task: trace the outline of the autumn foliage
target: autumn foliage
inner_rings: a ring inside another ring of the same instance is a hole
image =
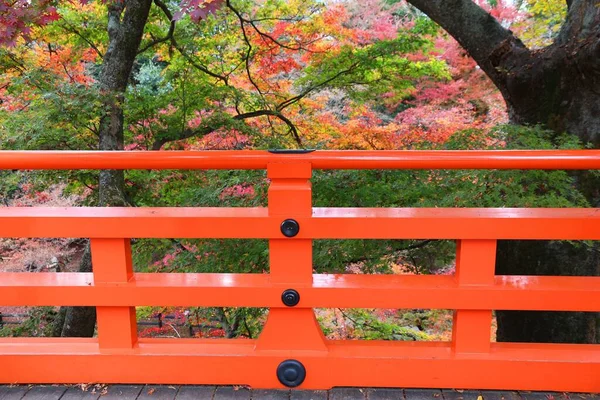
[[[183,0],[176,8],[172,2],[154,2],[146,24],[143,39],[122,102],[126,151],[292,148],[383,150],[393,149],[504,148],[510,136],[514,146],[578,146],[570,141],[555,141],[535,128],[525,134],[497,127],[509,121],[503,99],[490,81],[457,42],[405,2],[367,1],[238,0],[233,1]],[[103,59],[109,50],[106,23],[108,1],[92,1],[0,0],[0,149],[97,149],[103,102],[99,82]],[[321,206],[480,206],[540,203],[583,204],[582,198],[569,192],[569,178],[563,174],[535,178],[553,189],[533,199],[539,188],[529,183],[530,175],[515,178],[496,172],[489,175],[399,171],[333,171],[314,176],[315,202]],[[264,206],[266,199],[267,178],[253,172],[129,171],[124,179],[125,191],[132,206]],[[380,273],[452,273],[454,246],[451,242],[428,243],[334,241],[315,243],[316,268],[321,272]],[[136,269],[163,272],[267,272],[268,252],[265,241],[137,240],[133,247]],[[383,310],[321,310],[319,316],[330,337],[359,337],[410,340],[445,338],[450,318],[442,312]],[[143,336],[182,336],[181,325],[204,325],[204,329],[189,330],[192,336],[213,337],[256,336],[265,318],[264,310],[217,310],[148,309],[139,311],[143,318],[155,320],[158,314],[175,316],[163,325],[144,329]],[[89,171],[39,176],[25,175],[0,182],[0,199],[7,205],[25,206],[46,204],[61,196],[81,204],[93,204],[98,195],[98,177]],[[539,19],[549,18],[547,9],[530,1],[530,12],[515,9],[512,2],[501,0],[492,2],[478,1],[495,18],[528,36],[540,28]],[[3,257],[16,257],[40,246],[3,242]]]

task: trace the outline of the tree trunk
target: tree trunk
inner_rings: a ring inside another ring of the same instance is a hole
[[[148,0],[115,0],[108,3],[108,24],[109,44],[103,60],[102,71],[99,82],[104,101],[100,124],[99,137],[99,150],[123,150],[124,139],[123,130],[123,104],[126,88],[142,37],[152,1]],[[58,315],[65,316],[61,336],[91,337],[94,333],[96,314],[94,307],[64,307]],[[124,184],[124,172],[120,170],[102,170],[99,177],[99,206],[127,206]],[[92,272],[92,267],[90,250],[88,244],[78,272]]]
[[[96,318],[96,311],[95,307],[61,307],[55,325],[54,333],[58,333],[62,336],[75,337],[90,337],[94,334]],[[79,266],[79,272],[92,272],[91,254],[89,245],[87,245],[83,256]],[[58,324],[62,325],[60,328]]]
[[[600,8],[595,0],[567,0],[568,11],[566,20],[555,42],[542,50],[530,50],[509,30],[504,28],[487,12],[470,0],[407,0],[440,25],[464,47],[502,93],[512,122],[519,124],[543,125],[559,133],[567,132],[577,136],[584,142],[600,149]],[[575,275],[594,276],[599,274],[598,248],[564,242],[514,241],[499,241],[496,272],[500,275]],[[600,315],[596,313],[571,313],[498,311],[498,341],[600,343]],[[593,206],[597,206],[600,198],[598,181],[586,173],[578,173],[577,177],[578,187],[587,197]]]
[[[497,260],[497,273],[504,275],[567,275],[571,276],[592,275],[598,275],[599,255],[597,248],[589,247],[583,243],[578,243],[551,241],[500,241],[498,245]],[[597,313],[501,311],[496,313],[498,322],[497,341],[514,342],[569,343],[597,343],[600,334],[597,330],[598,317]]]

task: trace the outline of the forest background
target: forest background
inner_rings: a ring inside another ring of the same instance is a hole
[[[511,91],[509,73],[488,63],[497,52],[483,56],[439,13],[442,2],[379,0],[206,0],[34,1],[0,0],[0,150],[224,150],[290,148],[375,150],[566,149],[597,147],[597,132],[584,129],[576,117],[534,110],[532,97],[524,107]],[[313,201],[316,207],[588,207],[596,205],[595,174],[574,175],[561,171],[373,171],[321,171],[313,173]],[[265,206],[268,181],[263,171],[143,171],[0,171],[0,206]],[[460,6],[447,13],[457,13],[474,26],[490,24],[489,36],[510,32],[502,46],[527,49],[529,58],[569,42],[564,38],[577,22],[597,41],[599,8],[580,21],[571,16],[581,7],[594,6],[595,1],[525,0],[452,0]],[[319,273],[453,274],[456,244],[451,241],[318,240],[314,244],[314,270]],[[268,272],[268,244],[262,240],[171,240],[132,240],[134,266],[137,271],[168,272],[230,272],[263,273]],[[327,337],[399,340],[446,340],[451,333],[451,310],[425,310],[317,309],[318,318]],[[268,310],[241,308],[137,308],[143,336],[257,337]],[[4,237],[0,242],[1,271],[91,271],[89,247],[85,238],[24,240]],[[563,313],[498,313],[499,330],[490,332],[493,340],[598,342],[600,329],[598,315]],[[0,307],[4,322],[0,336],[93,336],[95,309],[65,307],[17,308]],[[563,265],[536,271],[518,269],[504,273],[590,274],[598,265],[595,243],[550,243],[526,251],[516,242],[499,248],[499,269],[518,253],[541,258],[547,249],[587,260],[579,270]],[[543,75],[543,88],[564,85]],[[597,87],[597,68],[590,84]]]

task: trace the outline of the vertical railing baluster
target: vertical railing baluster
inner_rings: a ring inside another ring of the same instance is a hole
[[[123,284],[128,282],[133,276],[130,239],[91,239],[91,249],[94,283],[97,287],[106,284]],[[124,306],[120,307],[106,306],[96,306],[97,314],[98,340],[100,349],[132,349],[138,341],[135,307]]]
[[[285,306],[282,301],[282,308],[270,308],[268,319],[257,343],[257,349],[262,350],[326,350],[324,337],[311,308],[299,308],[302,304],[302,289],[312,284],[312,240],[286,237],[282,233],[281,238],[269,240],[270,276],[273,283],[281,288],[282,295],[288,288],[297,291],[300,296],[300,304],[295,306]],[[286,220],[302,217],[310,217],[312,213],[312,194],[310,180],[312,172],[310,163],[291,163],[287,164],[268,164],[268,177],[271,181],[268,195],[269,201],[269,215],[279,217],[282,223]],[[300,233],[303,228],[300,224]]]
[[[457,242],[456,267],[456,279],[459,286],[493,286],[495,273],[496,240],[461,240]],[[492,314],[492,310],[456,310],[453,319],[453,350],[458,353],[484,353],[490,351],[490,345]],[[474,297],[473,302],[478,301]]]

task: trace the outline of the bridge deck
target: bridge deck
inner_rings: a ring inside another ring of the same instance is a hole
[[[21,386],[0,386],[0,400],[99,400],[106,400],[216,400],[319,400],[508,400],[600,400],[600,396],[593,394],[577,394],[542,392],[481,391],[467,390],[463,391],[447,390],[385,389],[337,388],[327,391],[277,390],[250,390],[242,387],[220,386],[182,386],[150,385],[90,385],[83,390],[81,386]]]

